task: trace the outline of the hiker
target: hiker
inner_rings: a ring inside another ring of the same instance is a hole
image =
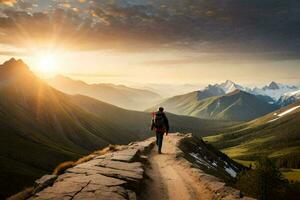
[[[164,108],[162,107],[160,107],[158,111],[153,113],[152,115],[152,119],[151,130],[154,130],[156,133],[156,143],[158,147],[158,153],[161,154],[161,151],[163,139],[163,137],[165,132],[167,136],[168,135],[169,129],[169,123],[165,113],[164,112]]]

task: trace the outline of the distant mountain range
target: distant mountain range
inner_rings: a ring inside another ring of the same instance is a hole
[[[143,110],[157,102],[162,98],[157,94],[149,90],[145,90],[132,88],[122,85],[108,84],[103,83],[95,84],[88,84],[82,81],[74,80],[70,78],[63,76],[59,75],[54,78],[47,81],[51,86],[63,92],[70,94],[77,94],[86,95],[108,103],[124,108],[134,110]]]
[[[146,138],[151,136],[149,129],[151,114],[149,113],[126,110],[98,100],[80,95],[68,95],[53,88],[35,76],[29,69],[27,65],[20,60],[11,59],[0,66],[0,132],[1,136],[0,145],[0,199],[21,189],[43,174],[48,173],[59,163],[68,160],[74,160],[92,151],[103,147],[109,144],[125,144],[129,142]],[[172,131],[191,132],[205,135],[213,133],[225,126],[232,125],[227,122],[203,120],[196,118],[167,114],[171,122]]]
[[[277,83],[273,81],[268,85],[261,88],[256,87],[252,89],[251,88],[242,86],[235,83],[229,80],[225,81],[227,82],[220,84],[210,85],[206,88],[209,89],[213,87],[223,90],[225,94],[227,94],[234,91],[235,90],[240,90],[260,97],[260,98],[264,97],[265,100],[269,100],[269,103],[273,104],[274,103],[280,105],[281,105],[280,103],[279,99],[284,96],[286,96],[300,90],[297,86],[288,85]],[[222,95],[222,94],[223,93],[219,94]],[[282,105],[283,106],[285,106],[286,105]]]
[[[246,121],[251,120],[269,113],[277,109],[278,106],[270,104],[252,94],[237,90],[227,94],[218,96],[211,96],[216,93],[209,92],[209,90],[204,90],[190,93],[185,95],[178,96],[168,99],[160,104],[158,105],[165,107],[167,111],[177,114],[187,115],[201,118],[206,119],[215,119],[233,121]]]
[[[278,167],[287,168],[300,168],[300,159],[299,161],[300,150],[300,101],[271,113],[265,116],[249,122],[235,126],[223,131],[222,134],[205,138],[205,140],[210,142],[216,147],[231,157],[238,160],[245,161],[254,161],[263,156],[267,156],[275,160]]]
[[[277,104],[282,106],[286,106],[293,103],[298,101],[299,99],[300,101],[300,90],[295,91],[286,93],[280,97],[280,98],[277,103]]]
[[[299,90],[296,86],[291,86],[280,84],[273,82],[271,84],[260,89],[258,88],[251,89],[237,84],[228,80],[222,84],[208,85],[205,89],[169,98],[163,101],[159,104],[147,110],[152,110],[159,106],[165,107],[168,111],[173,113],[198,117],[208,119],[215,119],[239,121],[248,121],[267,114],[277,109],[282,106],[285,106],[296,101],[300,98],[300,95],[297,95]]]

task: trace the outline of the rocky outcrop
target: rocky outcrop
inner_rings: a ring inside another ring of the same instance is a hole
[[[177,158],[181,161],[181,165],[189,166],[192,176],[197,177],[213,195],[213,200],[255,200],[249,197],[244,197],[242,193],[238,190],[230,186],[234,181],[238,173],[239,173],[243,170],[246,170],[246,168],[232,160],[224,154],[217,150],[212,146],[206,143],[201,139],[193,137],[192,134],[185,134],[187,135],[177,134],[182,138],[176,143],[177,149]]]
[[[144,177],[144,163],[146,158],[145,156],[154,145],[154,138],[149,139],[141,142],[132,143],[126,146],[121,146],[119,150],[114,152],[110,152],[101,156],[93,157],[93,159],[75,166],[66,170],[62,175],[57,176],[47,175],[36,181],[33,196],[29,198],[30,200],[75,199],[79,199],[116,200],[124,200],[128,199],[132,200],[136,199],[136,194],[139,190]]]

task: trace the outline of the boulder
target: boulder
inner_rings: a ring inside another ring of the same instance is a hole
[[[45,175],[39,179],[35,181],[34,185],[34,189],[33,193],[36,193],[42,190],[47,187],[52,185],[57,178],[57,175]]]

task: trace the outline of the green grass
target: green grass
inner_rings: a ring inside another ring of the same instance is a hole
[[[288,179],[290,181],[295,181],[300,182],[300,169],[291,169],[291,170],[286,172],[282,172],[282,173],[286,179]]]
[[[277,167],[292,168],[296,168],[299,166],[300,146],[300,112],[299,109],[273,122],[269,123],[269,121],[275,118],[273,112],[265,116],[249,122],[233,126],[225,129],[219,135],[205,137],[204,140],[210,143],[233,159],[247,166],[258,159],[263,156],[267,156],[276,162]],[[295,179],[299,179],[298,171],[291,172],[287,172],[287,176],[291,181],[295,175]],[[280,113],[300,104],[299,102],[275,112]]]
[[[233,160],[242,165],[246,167],[250,167],[251,164],[253,168],[254,166],[255,168],[255,163],[257,162],[253,161],[249,161],[243,160],[233,159]]]

